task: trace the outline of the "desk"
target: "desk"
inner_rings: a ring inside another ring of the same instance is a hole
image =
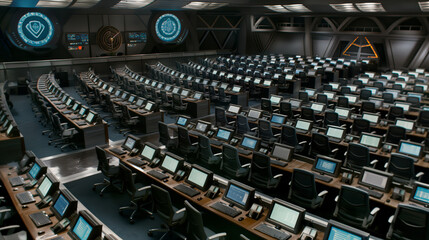
[[[210,100],[205,99],[199,100],[193,101],[195,100],[190,100],[187,98],[183,99],[183,101],[187,103],[187,112],[190,116],[192,118],[198,118],[210,115]]]
[[[247,107],[248,105],[249,93],[247,92],[242,92],[236,93],[228,91],[228,92],[225,93],[231,96],[231,103],[234,104],[239,105],[243,107]]]

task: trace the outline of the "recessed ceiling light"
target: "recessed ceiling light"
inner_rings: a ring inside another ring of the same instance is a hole
[[[283,5],[285,8],[291,11],[296,12],[311,12],[311,10],[306,7],[302,4],[291,4],[289,5]]]
[[[74,1],[72,0],[39,0],[36,6],[37,7],[44,7],[59,8],[63,8],[68,6]]]
[[[10,6],[12,4],[13,0],[0,0],[0,6]]]
[[[359,9],[360,11],[365,12],[385,12],[385,10],[382,5],[381,3],[373,2],[366,2],[364,3],[355,3],[355,4]]]
[[[88,8],[92,7],[97,4],[97,3],[101,1],[99,0],[78,0],[70,7],[73,8]]]
[[[419,2],[420,9],[424,12],[429,12],[429,1],[425,1],[427,2]]]
[[[335,10],[341,12],[359,12],[359,10],[354,7],[353,3],[342,3],[340,4],[328,4]]]
[[[189,2],[188,4],[182,7],[183,8],[187,9],[202,10],[211,10],[215,9],[228,5],[228,3],[224,3],[208,2]]]
[[[265,7],[273,11],[278,12],[291,12],[285,8],[281,5],[265,5]]]
[[[153,0],[121,0],[121,1],[112,7],[112,8],[119,9],[130,9],[141,8],[146,6],[155,1]]]

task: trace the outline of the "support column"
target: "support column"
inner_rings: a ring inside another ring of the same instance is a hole
[[[311,31],[312,33],[312,18],[308,17],[306,17],[305,20],[305,27],[304,46],[304,52],[306,56],[313,56],[312,36]]]

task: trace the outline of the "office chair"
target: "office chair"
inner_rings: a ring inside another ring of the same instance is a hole
[[[325,94],[318,93],[316,99],[317,102],[322,103],[326,105],[328,107],[333,106],[331,105],[330,105],[328,100],[328,96]]]
[[[314,113],[314,110],[309,107],[302,107],[301,110],[301,114],[300,118],[312,121],[315,123],[313,124],[319,124],[324,120],[317,120]]]
[[[362,190],[355,187],[350,186],[342,185],[339,195],[334,199],[337,203],[333,215],[339,220],[345,224],[361,228],[366,229],[372,225],[377,214],[380,209],[377,207],[371,210],[369,202],[369,196],[367,192]]]
[[[415,85],[413,89],[413,92],[418,93],[424,93],[424,87],[423,86],[419,86]]]
[[[325,198],[328,191],[325,190],[319,193],[318,193],[316,189],[316,185],[314,175],[312,172],[301,169],[295,168],[293,171],[291,181],[289,182],[290,190],[289,188],[288,199],[294,203],[302,207],[315,209],[319,207],[323,204]]]
[[[298,99],[302,100],[303,103],[308,103],[309,101],[309,96],[307,92],[303,91],[299,91],[298,95]]]
[[[220,107],[216,107],[215,110],[215,124],[218,128],[219,126],[226,127],[232,129],[234,128],[234,125],[232,124],[236,123],[234,121],[228,122],[227,118],[226,117],[226,113],[225,109]]]
[[[378,161],[379,160],[375,160],[371,161],[370,158],[370,153],[369,149],[365,146],[355,143],[348,143],[348,148],[344,155],[345,157],[344,167],[348,168],[355,171],[362,171],[363,167],[369,166],[372,165],[375,169],[375,166]]]
[[[168,110],[172,108],[172,103],[169,99],[167,94],[165,90],[161,90],[163,91],[160,91],[161,99],[161,108],[166,109],[164,110]]]
[[[388,120],[394,121],[398,118],[404,118],[404,111],[402,107],[395,106],[391,106],[389,110],[387,118],[388,118]]]
[[[169,132],[168,125],[165,123],[160,121],[158,122],[159,134],[159,142],[164,145],[165,145],[168,150],[170,151],[176,149],[178,144],[177,137],[171,137]]]
[[[260,119],[258,122],[258,137],[261,138],[262,143],[268,150],[272,144],[278,141],[279,134],[274,135],[272,131],[271,124],[270,122],[266,120]]]
[[[322,89],[323,87],[323,91],[333,91],[333,89],[332,85],[328,84],[323,84]]]
[[[245,134],[255,136],[257,133],[253,131],[259,128],[256,127],[251,129],[249,125],[247,117],[240,114],[239,113],[236,117],[236,134],[241,136]]]
[[[420,110],[419,115],[416,122],[418,126],[425,127],[429,127],[429,111],[421,111]]]
[[[347,94],[351,94],[351,90],[350,87],[344,86],[342,86],[340,90],[340,91],[342,95]]]
[[[181,155],[185,156],[186,161],[187,160],[191,157],[190,154],[195,153],[197,149],[197,144],[199,143],[192,143],[190,139],[189,134],[187,129],[181,126],[178,126],[178,142],[179,142],[178,146],[178,150],[181,154]]]
[[[109,162],[111,159],[107,157],[107,154],[104,149],[98,146],[95,147],[95,148],[97,156],[98,162],[97,170],[102,172],[105,178],[104,179],[102,183],[97,183],[93,185],[93,190],[95,191],[97,186],[103,186],[99,193],[100,196],[103,196],[104,191],[109,188],[111,187],[115,187],[114,182],[118,180],[120,180],[120,170],[118,166],[110,165]]]
[[[348,98],[344,97],[340,97],[342,96],[338,97],[337,102],[337,106],[347,108],[349,108],[349,102]]]
[[[370,97],[372,96],[372,92],[370,90],[366,89],[361,89],[360,94],[360,99],[365,100],[369,100],[369,96]]]
[[[73,141],[74,136],[78,133],[76,129],[72,127],[73,128],[68,128],[68,124],[66,123],[61,123],[59,116],[55,114],[52,115],[54,130],[55,128],[57,133],[58,132],[60,136],[60,138],[50,140],[48,143],[50,146],[53,142],[55,145],[55,147],[62,144],[61,149],[62,152],[66,147],[74,147],[72,148],[77,149],[76,145]]]
[[[318,133],[312,133],[312,138],[310,144],[310,148],[309,155],[313,157],[320,155],[331,156],[335,156],[335,155],[339,149],[337,148],[331,150],[329,139],[326,135]]]
[[[218,101],[219,97],[216,93],[215,90],[214,86],[210,85],[208,87],[208,91],[209,97],[211,102],[215,102]]]
[[[304,141],[298,142],[298,137],[297,139],[296,131],[295,127],[286,125],[283,125],[282,127],[280,143],[285,144],[294,147],[295,150],[293,151],[296,153],[302,153],[305,148],[305,144],[307,144],[307,141]]]
[[[378,89],[378,91],[384,91],[384,86],[383,82],[379,81],[377,81],[373,83],[373,87],[379,88]]]
[[[421,177],[425,174],[422,172],[415,174],[414,159],[408,156],[402,154],[396,153],[391,153],[390,159],[384,166],[387,171],[394,174],[393,178],[393,182],[396,182],[405,185],[413,185],[416,180],[420,181]]]
[[[216,165],[220,163],[222,153],[213,154],[211,147],[209,138],[205,136],[199,134],[198,139],[198,144],[197,161],[201,161],[202,162],[206,165]]]
[[[386,143],[399,144],[400,140],[404,140],[407,139],[406,134],[406,129],[402,127],[394,125],[390,125],[388,128],[387,133],[384,135]]]
[[[215,234],[214,232],[204,226],[203,221],[202,213],[195,208],[186,200],[185,199],[184,203],[186,210],[186,216],[187,228],[186,226],[187,237],[192,240],[204,240],[221,239],[223,240],[228,235],[224,232]]]
[[[125,105],[120,105],[121,107],[122,116],[121,123],[123,125],[127,128],[118,130],[124,134],[124,136],[129,133],[134,131],[135,130],[137,125],[140,123],[139,116],[136,116],[132,117],[127,106]]]
[[[370,123],[368,120],[360,118],[357,118],[353,120],[353,123],[351,127],[351,134],[354,135],[358,136],[363,132],[371,132],[370,129]]]
[[[360,113],[366,112],[375,113],[376,111],[375,103],[374,102],[366,101],[362,101],[361,106],[361,111]]]
[[[261,101],[261,110],[262,110],[264,115],[269,115],[274,111],[272,107],[272,105],[270,99],[264,98],[262,98]]]
[[[147,232],[148,236],[152,237],[154,232],[162,232],[166,233],[159,239],[164,239],[170,233],[175,235],[182,239],[186,239],[186,237],[179,233],[173,230],[173,228],[181,225],[185,222],[186,218],[186,209],[184,208],[178,210],[173,207],[171,200],[170,195],[168,191],[156,185],[152,184],[151,186],[153,207],[155,213],[159,214],[158,215],[164,223],[161,228],[157,229],[151,229]]]
[[[299,114],[295,116],[293,113],[291,103],[286,101],[281,101],[280,103],[279,112],[280,114],[285,115],[290,119],[295,118],[297,116],[299,116]]]
[[[225,93],[225,89],[221,88],[218,88],[218,94],[219,98],[218,99],[218,103],[219,103],[223,105],[229,105],[229,104],[231,101],[231,97],[226,95]]]
[[[119,212],[122,216],[124,210],[133,210],[133,211],[129,218],[130,223],[133,224],[135,221],[135,215],[143,211],[147,214],[152,217],[152,213],[148,210],[142,207],[144,207],[151,204],[151,186],[145,186],[140,183],[135,183],[135,174],[127,167],[124,164],[120,163],[119,168],[120,166],[121,179],[122,179],[125,190],[131,198],[129,206],[121,207],[119,208]]]
[[[429,219],[429,213],[428,209],[420,206],[400,203],[396,209],[395,215],[390,217],[388,221],[390,224],[390,226],[386,236],[387,239],[396,240],[429,240],[429,229],[428,225]]]
[[[183,112],[185,112],[187,109],[187,103],[183,103],[182,100],[181,95],[179,94],[174,94],[173,92],[173,110],[180,113]]]
[[[223,147],[222,154],[222,158],[220,166],[220,170],[227,175],[223,177],[225,177],[230,176],[228,177],[237,178],[243,178],[247,176],[249,172],[250,163],[242,165],[241,165],[237,149],[234,147],[228,144],[224,144]]]
[[[0,228],[0,239],[9,240],[27,240],[27,233],[25,230],[17,231],[21,228],[19,225],[15,225],[3,226],[3,224]],[[7,232],[7,233],[4,232],[8,231]]]
[[[339,118],[338,113],[331,111],[326,111],[324,117],[324,125],[325,129],[328,125],[340,126]]]
[[[249,81],[249,97],[252,98],[260,98],[261,94],[261,91],[259,87],[258,89],[255,85],[254,81]]]
[[[269,156],[259,152],[254,152],[252,157],[249,175],[247,180],[257,187],[265,189],[273,189],[277,188],[283,174],[279,174],[274,176],[272,174],[270,158]]]
[[[390,104],[394,103],[395,99],[394,101],[394,97],[392,93],[388,92],[383,92],[382,94],[382,98],[385,104],[386,103],[390,103]]]

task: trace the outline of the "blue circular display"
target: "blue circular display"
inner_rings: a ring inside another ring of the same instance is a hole
[[[155,26],[156,34],[158,38],[165,42],[171,42],[175,40],[179,35],[181,32],[182,28],[180,20],[175,15],[168,13],[169,14],[164,14],[159,17],[156,22]]]
[[[17,27],[18,33],[24,42],[29,45],[34,47],[38,47],[46,45],[53,38],[54,34],[54,27],[50,19],[45,15],[39,12],[28,12],[20,18]]]

